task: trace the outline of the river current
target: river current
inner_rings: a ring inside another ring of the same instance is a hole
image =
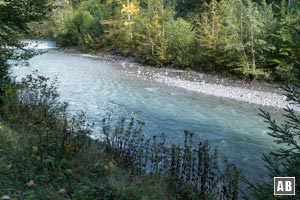
[[[235,163],[248,178],[259,180],[267,175],[262,159],[262,153],[267,153],[275,148],[272,138],[267,135],[267,126],[259,115],[258,106],[245,103],[238,103],[184,90],[163,84],[138,76],[134,76],[124,73],[123,67],[117,62],[111,62],[100,58],[85,57],[79,54],[63,53],[52,49],[47,53],[35,57],[28,61],[30,65],[26,67],[19,65],[12,68],[13,75],[18,79],[38,69],[38,74],[51,78],[58,77],[58,88],[61,95],[61,100],[70,103],[70,112],[75,112],[80,110],[85,111],[89,122],[95,123],[94,136],[99,137],[102,118],[109,115],[114,118],[124,117],[128,119],[132,117],[145,122],[144,133],[150,136],[159,133],[165,133],[170,141],[182,143],[184,138],[183,130],[193,130],[196,134],[195,140],[208,140],[214,146],[218,146],[220,153],[226,156],[230,162]]]

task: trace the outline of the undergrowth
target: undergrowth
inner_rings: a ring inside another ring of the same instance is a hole
[[[33,73],[25,78],[19,83],[11,84],[2,98],[3,105],[0,110],[0,199],[216,199],[238,199],[238,179],[239,173],[235,166],[229,164],[218,156],[217,150],[213,150],[207,142],[193,144],[192,139],[193,132],[185,131],[185,137],[184,146],[173,144],[167,145],[165,134],[148,138],[142,133],[143,122],[132,120],[127,124],[123,118],[119,123],[112,128],[110,119],[103,119],[103,134],[106,138],[101,142],[95,141],[90,138],[92,125],[85,120],[85,113],[81,112],[73,116],[68,113],[68,104],[60,102],[56,86],[56,80],[52,81],[45,77]]]
[[[12,84],[2,99],[4,105],[1,109],[0,140],[0,198],[5,199],[141,199],[141,196],[148,196],[147,193],[139,194],[128,188],[122,182],[117,183],[114,173],[120,169],[105,158],[101,150],[101,144],[90,139],[90,125],[85,120],[85,114],[81,112],[74,116],[69,115],[67,111],[68,104],[59,102],[56,87],[56,81],[52,82],[47,78],[34,74],[26,77],[19,84]],[[113,184],[111,180],[114,179]]]
[[[195,142],[193,139],[193,132],[188,131],[184,131],[185,137],[184,143],[182,146],[178,144],[168,144],[166,135],[162,134],[149,138],[142,133],[142,128],[145,123],[131,119],[127,124],[124,117],[117,125],[111,126],[112,122],[108,119],[103,119],[103,124],[102,133],[105,137],[105,152],[113,158],[121,168],[128,170],[135,175],[148,174],[154,175],[163,178],[168,187],[168,191],[174,194],[176,198],[183,199],[238,199],[238,190],[239,170],[233,165],[228,163],[226,159],[222,159],[218,154],[217,148],[213,149],[207,141],[201,142]]]

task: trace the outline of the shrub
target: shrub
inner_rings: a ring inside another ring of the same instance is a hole
[[[108,41],[104,35],[104,26],[100,22],[103,20],[108,18],[112,13],[112,9],[110,4],[103,4],[96,0],[89,1],[83,2],[76,8],[70,9],[65,11],[65,17],[62,22],[60,18],[56,22],[58,28],[60,24],[64,24],[61,28],[56,30],[55,35],[59,38],[59,43],[63,46],[74,46],[78,45],[82,51],[93,50],[97,50],[104,47],[108,46]]]
[[[165,178],[170,188],[174,195],[184,199],[193,199],[197,198],[204,199],[210,198],[223,199],[238,199],[238,184],[239,172],[236,167],[223,160],[218,156],[217,149],[213,150],[207,141],[195,145],[193,142],[193,132],[185,131],[185,136],[184,145],[175,144],[169,145],[164,134],[159,135],[155,135],[151,138],[147,138],[142,132],[143,122],[130,120],[126,127],[125,119],[121,119],[117,125],[112,128],[112,122],[104,118],[102,132],[105,138],[106,148],[106,152],[121,166],[127,169],[131,169],[132,174],[139,174],[148,173],[161,176]]]
[[[196,49],[195,41],[196,35],[192,25],[186,21],[180,18],[177,19],[169,22],[167,22],[166,26],[167,44],[168,42],[167,54],[168,60],[176,67],[180,68],[184,68],[191,67],[195,61],[195,57],[196,57],[194,53]]]
[[[25,148],[32,148],[34,145],[39,151],[39,157],[44,160],[59,160],[59,162],[71,155],[84,151],[87,147],[89,142],[90,126],[85,120],[84,113],[79,113],[75,116],[68,116],[67,111],[67,103],[60,103],[58,99],[59,95],[56,88],[55,81],[52,82],[47,78],[33,74],[23,78],[20,83],[12,85],[10,90],[5,91],[9,94],[3,98],[4,106],[1,108],[2,118],[8,122],[12,126],[25,134],[30,133],[36,133],[25,135],[22,137],[27,138]]]

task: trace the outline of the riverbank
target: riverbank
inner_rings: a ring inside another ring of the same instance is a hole
[[[66,157],[62,158],[57,156],[49,155],[47,156],[43,155],[44,151],[36,137],[36,133],[28,132],[24,132],[10,128],[6,123],[0,119],[0,199],[4,200],[25,199],[59,199],[63,200],[72,199],[129,199],[133,200],[142,199],[169,199],[170,192],[167,189],[166,182],[163,182],[159,177],[148,175],[134,175],[125,170],[118,167],[113,159],[110,155],[103,152],[104,145],[89,139],[90,147],[83,152],[78,154],[71,153]]]
[[[223,98],[219,98],[160,83],[151,79],[154,75],[162,72],[162,68],[144,67],[132,61],[128,63],[121,59],[81,54],[62,53],[57,51],[51,51],[30,60],[30,68],[15,68],[14,75],[20,78],[38,69],[38,74],[52,79],[56,77],[59,81],[58,89],[61,95],[60,100],[70,103],[70,112],[75,113],[79,110],[85,111],[89,122],[95,124],[93,129],[95,138],[103,138],[99,134],[102,129],[101,119],[111,116],[114,121],[124,117],[128,119],[132,117],[145,123],[144,131],[150,137],[157,133],[165,133],[170,138],[170,142],[180,144],[184,143],[183,130],[195,131],[195,140],[208,140],[212,144],[219,147],[224,155],[233,163],[242,168],[245,174],[249,174],[249,176],[261,178],[266,172],[262,170],[263,166],[261,159],[261,155],[273,149],[273,139],[267,135],[267,128],[262,118],[258,116],[259,106]],[[281,119],[280,111],[275,109],[263,108],[276,115],[276,119]],[[172,76],[176,77],[176,70],[172,70]]]
[[[203,94],[213,96],[224,99],[253,104],[266,107],[271,107],[279,109],[285,108],[288,106],[299,111],[299,108],[289,104],[286,100],[284,93],[279,84],[262,82],[256,82],[252,83],[232,78],[226,78],[215,75],[211,75],[194,71],[178,70],[170,68],[158,68],[151,66],[146,66],[135,62],[133,58],[128,58],[107,54],[80,54],[75,51],[62,51],[65,52],[72,52],[84,57],[88,57],[94,59],[106,60],[110,62],[116,63],[121,71],[131,76],[133,76],[147,80],[150,80],[170,86],[180,88],[189,91]]]
[[[185,145],[182,149],[180,144],[167,144],[165,134],[158,135],[152,139],[142,131],[143,123],[133,119],[127,123],[124,119],[114,125],[110,117],[102,119],[103,125],[102,130],[105,140],[101,142],[94,140],[89,137],[93,132],[84,112],[73,115],[67,112],[68,106],[58,100],[59,95],[56,90],[55,82],[51,83],[43,76],[31,74],[19,84],[26,87],[18,90],[18,95],[6,96],[5,105],[1,108],[0,125],[0,199],[85,199],[171,199],[175,197],[181,199],[198,199],[202,196],[208,198],[225,196],[229,199],[236,199],[238,194],[238,181],[239,173],[236,167],[225,161],[218,164],[218,153],[204,140],[197,145],[192,142],[193,132],[185,131]],[[203,187],[208,184],[219,186],[218,190]],[[182,170],[179,164],[175,164],[175,160],[183,166],[190,166]],[[225,174],[225,169],[230,170],[231,175]],[[191,155],[193,159],[187,159],[185,154]],[[193,162],[201,156],[201,161]],[[203,167],[202,161],[208,164]],[[188,177],[194,177],[193,181]],[[146,152],[143,150],[146,145]],[[170,161],[171,156],[174,162]]]

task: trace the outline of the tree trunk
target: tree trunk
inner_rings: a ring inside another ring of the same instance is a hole
[[[246,65],[249,72],[250,69],[249,64],[247,56],[245,49],[245,47],[243,43],[244,38],[243,37],[243,14],[242,9],[244,8],[241,8],[240,19],[240,40],[243,53],[245,61],[246,61]]]

